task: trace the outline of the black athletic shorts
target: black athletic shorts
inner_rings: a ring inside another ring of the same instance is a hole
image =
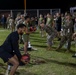
[[[2,58],[4,62],[4,63],[8,62],[10,58],[11,58],[16,54],[14,52],[10,53],[3,50],[3,48],[0,48],[0,58]]]

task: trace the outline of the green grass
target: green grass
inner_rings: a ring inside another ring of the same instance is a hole
[[[31,64],[26,65],[24,66],[20,66],[17,71],[21,74],[19,75],[76,75],[76,59],[74,58],[72,58],[73,53],[75,52],[75,48],[73,44],[72,47],[72,52],[68,53],[65,53],[65,49],[63,47],[60,52],[54,51],[47,51],[46,48],[47,47],[46,42],[46,37],[42,38],[41,37],[38,31],[30,35],[30,39],[32,46],[38,49],[37,51],[29,51],[29,52],[31,56]],[[7,36],[10,32],[9,30],[4,30],[3,32],[3,29],[0,29],[0,45],[3,43]],[[0,59],[0,74],[4,74],[6,69],[6,64],[3,63],[2,59]],[[54,49],[58,46],[59,42],[55,39],[54,43],[55,45],[53,47]],[[38,63],[36,62],[35,64],[35,61],[45,61],[43,62]],[[24,45],[19,45],[22,46]]]

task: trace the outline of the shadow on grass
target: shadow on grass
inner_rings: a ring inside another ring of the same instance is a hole
[[[41,59],[45,61],[45,63],[49,64],[48,63],[50,62],[51,64],[51,62],[57,64],[67,66],[71,67],[76,68],[76,64],[75,63],[67,62],[63,62],[53,59],[49,58],[51,59],[47,59],[40,57],[33,56],[37,59]],[[42,62],[42,64],[43,64],[43,63]]]
[[[17,75],[37,75],[39,74],[35,74],[30,72],[21,71],[23,72],[18,72],[14,73]],[[4,74],[0,74],[1,75],[6,75]]]
[[[45,41],[43,40],[32,40],[32,42],[43,43],[45,44],[46,43],[46,39]]]
[[[34,37],[36,38],[32,37],[29,39],[41,41],[46,41],[46,39],[44,38]]]
[[[39,74],[34,74],[30,72],[26,72],[28,73],[24,73],[24,75],[37,75]]]
[[[32,34],[39,34],[39,32],[37,31]]]
[[[68,51],[70,52],[66,52],[67,50],[67,49],[62,48],[56,52],[66,53],[72,53],[72,54],[76,53],[76,51],[72,50]],[[57,47],[51,47],[54,48],[56,50]]]
[[[68,52],[67,51],[66,49],[61,49],[58,51],[56,52],[66,53],[70,53],[72,54],[76,53],[76,51],[71,50]]]
[[[21,71],[23,72],[19,74],[22,75],[37,75],[39,74],[35,74],[31,72],[29,72]],[[18,75],[18,74],[17,73],[17,75]]]
[[[47,46],[39,45],[32,44],[32,46],[44,48],[48,47]]]
[[[28,71],[30,70],[28,70],[27,71],[25,67],[19,67],[17,70],[18,73],[14,73],[17,75],[37,75],[39,74],[35,74],[33,71],[33,73]]]

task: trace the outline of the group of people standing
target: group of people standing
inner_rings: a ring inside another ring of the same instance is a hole
[[[16,70],[20,64],[21,61],[22,63],[26,64],[25,60],[22,59],[22,56],[20,52],[19,47],[20,40],[18,39],[22,38],[24,45],[24,50],[23,48],[24,52],[24,55],[28,54],[27,50],[28,46],[29,39],[29,35],[35,31],[30,31],[30,26],[35,26],[31,24],[34,24],[33,21],[30,21],[30,17],[28,16],[18,15],[15,21],[14,22],[16,22],[16,26],[14,23],[11,24],[12,27],[13,25],[14,24],[15,26],[15,30],[10,33],[3,44],[0,46],[0,59],[1,57],[6,64],[7,61],[7,65],[9,63],[13,65],[11,68],[10,73],[10,75],[14,75]],[[12,21],[13,22],[13,18],[10,18],[9,20],[8,27]]]
[[[45,17],[44,19],[42,15],[40,15],[39,22],[39,26],[41,27],[40,30],[42,32],[40,32],[42,36],[42,38],[44,34],[42,34],[44,30],[45,30],[48,35],[47,34],[47,39],[48,49],[51,50],[52,50],[52,46],[53,44],[54,38],[58,38],[58,41],[60,41],[60,43],[57,49],[55,50],[59,51],[62,46],[67,43],[67,50],[65,51],[69,52],[71,49],[71,41],[73,40],[72,37],[72,36],[74,32],[74,28],[75,20],[73,16],[69,13],[65,13],[65,15],[64,15],[60,13],[56,13],[54,16],[50,14],[47,14],[46,19],[45,21]]]
[[[15,20],[9,15],[6,22],[7,24],[7,28],[11,28],[12,32],[12,33],[9,34],[7,38],[3,44],[3,45],[0,46],[0,57],[5,61],[3,62],[7,62],[13,64],[12,69],[11,67],[10,75],[14,75],[16,70],[17,69],[19,65],[19,61],[23,61],[21,62],[25,63],[24,60],[21,59],[21,54],[19,50],[19,44],[21,40],[18,39],[22,39],[24,44],[24,54],[27,54],[27,51],[29,39],[29,35],[35,31],[30,31],[30,27],[32,26],[33,27],[37,27],[35,28],[39,29],[41,37],[44,38],[42,37],[47,36],[47,50],[51,50],[53,49],[52,46],[55,38],[58,38],[58,41],[60,41],[59,45],[56,50],[59,51],[62,46],[67,42],[68,46],[67,44],[67,50],[65,51],[69,52],[71,50],[71,46],[72,36],[74,32],[74,28],[75,20],[71,14],[70,13],[66,13],[63,17],[63,14],[57,13],[54,15],[48,13],[48,14],[43,17],[43,16],[41,13],[39,18],[35,17],[36,18],[32,17],[31,16],[31,20],[29,16],[26,16],[18,14],[16,18],[15,19]],[[45,34],[46,31],[46,36]]]
[[[38,17],[34,17],[24,18],[24,15],[18,14],[17,15],[17,16],[14,20],[9,14],[6,21],[7,27],[8,30],[9,28],[12,32],[16,30],[17,26],[17,25],[22,23],[23,24],[29,24],[27,26],[28,30],[30,26],[34,26],[38,29],[39,29],[41,36],[42,37],[46,36],[45,35],[45,31],[46,31],[47,41],[48,49],[51,49],[53,44],[54,39],[55,37],[59,39],[57,40],[60,41],[59,48],[58,46],[57,50],[61,50],[60,49],[67,41],[68,46],[67,44],[67,51],[69,51],[71,46],[72,36],[76,28],[76,26],[75,21],[76,23],[75,17],[73,17],[70,13],[60,14],[62,13],[57,13],[53,15],[48,13],[46,14],[48,15],[44,15],[40,14],[41,15],[37,18]],[[25,39],[22,40],[27,41],[28,38],[29,40],[28,34]],[[22,39],[21,35],[20,38],[21,39]],[[1,16],[4,17],[4,16],[5,15]],[[25,36],[24,34],[23,37]],[[21,40],[20,41],[21,43]]]

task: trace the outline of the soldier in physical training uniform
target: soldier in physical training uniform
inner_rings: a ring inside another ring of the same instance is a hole
[[[44,35],[43,30],[44,32],[43,28],[41,28],[40,24],[45,22],[44,21],[43,15],[40,14],[40,18],[39,19],[38,24],[40,31],[41,36],[43,37]]]
[[[53,41],[56,36],[57,36],[57,32],[54,27],[52,27],[48,25],[41,24],[40,26],[45,30],[48,35],[47,36],[47,50],[52,50]]]
[[[67,44],[67,51],[70,51],[71,44],[72,36],[73,32],[72,31],[73,24],[72,17],[70,14],[67,14],[65,22],[64,30],[65,32],[65,36],[64,34],[57,49],[55,50],[60,50],[60,49],[67,41],[68,46]]]
[[[27,53],[28,44],[29,40],[29,36],[31,32],[30,32],[29,28],[30,28],[29,24],[30,26],[29,22],[30,24],[30,17],[28,16],[25,17],[25,22],[24,23],[26,27],[26,29],[22,37],[23,37],[24,47],[24,52]]]

